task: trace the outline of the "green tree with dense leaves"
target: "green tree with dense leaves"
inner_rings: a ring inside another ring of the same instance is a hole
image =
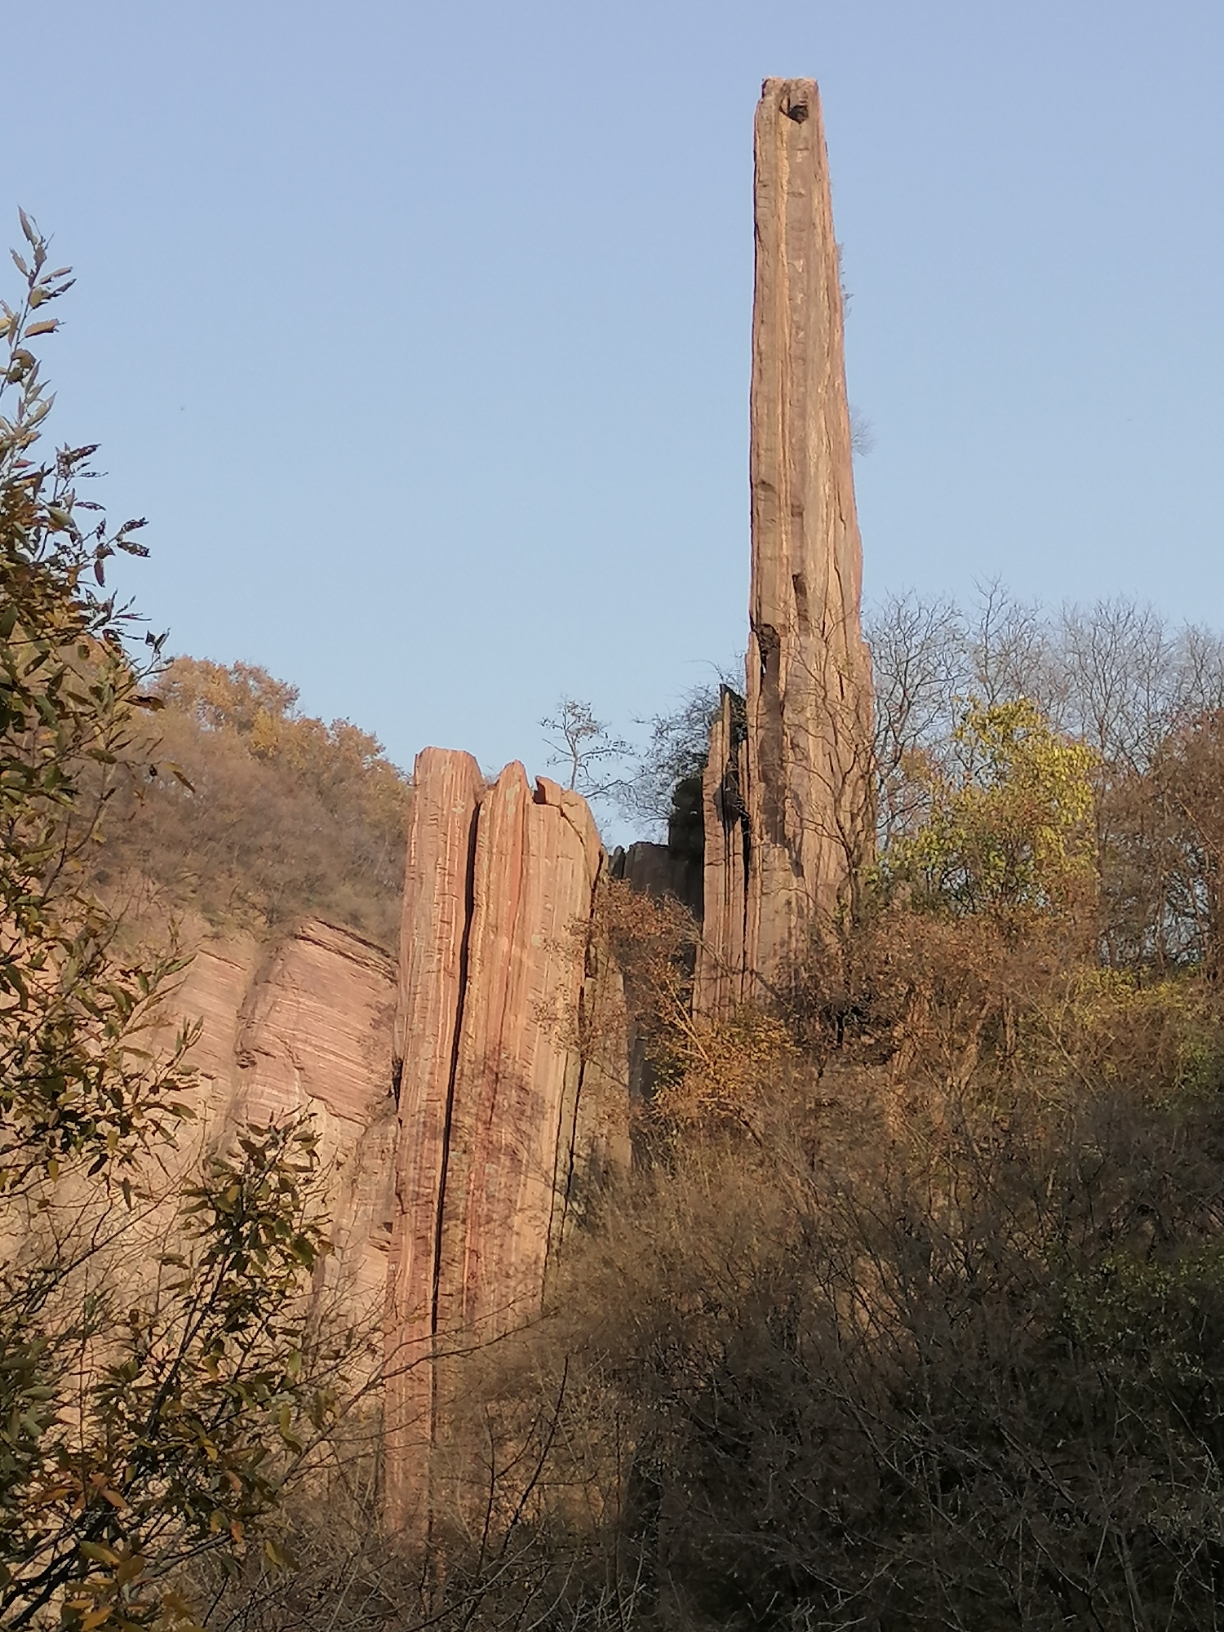
[[[161,642],[146,635],[143,666],[131,657],[134,619],[106,587],[107,562],[119,552],[143,556],[136,521],[110,531],[98,506],[82,496],[93,448],[65,448],[46,459],[39,447],[51,405],[32,346],[59,325],[45,310],[71,287],[67,268],[50,269],[45,240],[23,213],[24,250],[13,257],[26,286],[20,304],[0,310],[0,609],[0,1623],[13,1629],[58,1619],[68,1630],[192,1623],[190,1608],[173,1593],[175,1567],[207,1550],[237,1557],[278,1498],[282,1474],[330,1412],[303,1294],[326,1242],[310,1208],[315,1136],[300,1123],[245,1130],[192,1165],[171,1158],[177,1138],[191,1123],[190,1031],[158,1047],[159,1007],[182,964],[125,950],[117,917],[86,888],[86,859],[115,791],[149,771],[142,717],[160,704],[148,690]],[[174,1167],[195,1177],[174,1189]]]

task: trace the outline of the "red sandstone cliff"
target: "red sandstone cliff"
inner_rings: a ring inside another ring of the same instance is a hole
[[[321,1141],[325,1206],[335,1251],[326,1262],[319,1292],[342,1300],[348,1321],[376,1323],[380,1318],[392,1211],[391,1180],[395,1123],[391,1084],[395,975],[390,954],[349,930],[308,918],[294,933],[265,944],[241,933],[200,939],[182,982],[168,1006],[167,1026],[200,1020],[202,1030],[189,1058],[199,1071],[197,1122],[183,1141],[182,1162],[198,1159],[200,1141],[223,1140],[227,1132],[247,1122],[262,1123],[302,1109],[312,1112]]]
[[[627,1090],[624,1079],[624,1025],[618,978],[590,943],[588,929],[604,853],[583,799],[542,778],[532,788],[520,764],[511,764],[487,790],[470,755],[428,748],[417,759],[401,945],[399,1142],[396,1166],[396,1218],[387,1303],[386,1511],[392,1529],[423,1534],[431,1511],[430,1455],[446,1434],[447,1368],[428,1359],[486,1341],[528,1320],[540,1308],[549,1253],[560,1237],[577,1188],[594,1169],[627,1158]]]

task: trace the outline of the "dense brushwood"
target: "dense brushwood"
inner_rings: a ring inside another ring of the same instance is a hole
[[[443,1454],[456,1507],[437,1514],[428,1560],[408,1558],[374,1523],[377,1458],[353,1454],[336,1469],[325,1519],[303,1506],[293,1519],[301,1572],[277,1581],[265,1572],[220,1595],[217,1625],[234,1630],[325,1627],[340,1608],[349,1626],[768,1628],[1193,1628],[1213,1624],[1224,1573],[1224,1008],[1217,985],[1224,717],[1200,691],[1136,733],[1068,733],[1031,699],[999,685],[881,766],[897,794],[892,827],[854,918],[799,959],[772,1006],[696,1021],[688,1005],[694,925],[681,908],[608,886],[599,923],[622,964],[634,1035],[652,1063],[653,1099],[640,1108],[637,1171],[595,1201],[556,1272],[545,1318],[467,1362],[466,1412]]]

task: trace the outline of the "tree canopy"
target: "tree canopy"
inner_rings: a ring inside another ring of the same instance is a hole
[[[23,214],[24,253],[13,256],[26,288],[18,306],[0,305],[0,334],[8,346],[0,386],[0,1613],[6,1628],[44,1625],[53,1614],[69,1632],[193,1623],[193,1610],[176,1591],[174,1571],[204,1551],[236,1559],[277,1501],[283,1472],[300,1450],[299,1423],[322,1423],[329,1408],[301,1295],[326,1241],[313,1207],[314,1134],[301,1123],[235,1131],[176,1181],[175,1148],[193,1116],[189,1029],[168,1045],[159,1039],[160,1006],[180,966],[172,953],[141,953],[122,940],[118,916],[90,887],[90,857],[102,820],[128,787],[161,774],[149,755],[148,717],[165,709],[152,682],[162,643],[147,636],[138,662],[134,618],[106,589],[107,564],[117,551],[143,555],[136,521],[110,531],[98,506],[82,496],[93,447],[66,448],[47,458],[39,447],[51,405],[32,346],[58,326],[44,311],[71,287],[67,270],[49,268],[46,242]]]

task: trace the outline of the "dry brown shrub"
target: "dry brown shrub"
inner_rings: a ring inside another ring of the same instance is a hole
[[[295,713],[296,691],[247,664],[230,668],[183,658],[173,661],[159,684],[165,706],[151,724],[149,749],[159,773],[145,782],[128,784],[111,803],[92,870],[98,882],[113,892],[139,880],[154,885],[170,909],[194,908],[218,928],[236,924],[258,931],[312,913],[351,926],[392,948],[397,938],[410,786],[372,737],[341,720],[330,725]]]
[[[658,1036],[687,1026],[691,1007],[692,956],[699,930],[690,912],[672,896],[654,896],[638,891],[624,880],[606,879],[601,885],[595,902],[594,933],[607,945],[621,969],[631,1018],[643,1035]]]
[[[1218,1551],[1215,1390],[1224,1320],[1219,1108],[1172,1114],[1121,1086],[1070,1096],[1052,1084],[930,1089],[901,1108],[884,1072],[827,1069],[817,1083],[794,1072],[762,1117],[757,1140],[723,1129],[677,1150],[671,1163],[638,1177],[574,1254],[551,1336],[581,1380],[583,1420],[610,1423],[634,1452],[621,1494],[624,1555],[650,1574],[661,1624],[914,1627],[1194,1624],[1211,1599]]]
[[[1224,711],[1214,709],[1200,713],[1165,735],[1144,767],[1121,767],[1109,779],[1101,798],[1103,840],[1104,944],[1112,964],[1165,970],[1196,964],[1217,979],[1224,942]]]
[[[671,896],[656,897],[635,891],[622,880],[605,884],[597,904],[596,934],[607,944],[621,969],[632,1030],[631,1045],[644,1052],[648,1066],[649,1103],[642,1107],[655,1135],[665,1141],[687,1129],[712,1128],[728,1121],[751,1131],[758,1114],[757,1099],[798,1056],[788,1018],[746,1005],[733,1015],[716,1021],[692,1013],[693,954],[699,931],[689,911]]]
[[[758,1138],[767,1097],[798,1059],[798,1050],[786,1021],[774,1015],[745,1006],[726,1019],[694,1022],[671,1057],[671,1075],[660,1084],[653,1103],[653,1115],[682,1138],[689,1131],[734,1124]]]

